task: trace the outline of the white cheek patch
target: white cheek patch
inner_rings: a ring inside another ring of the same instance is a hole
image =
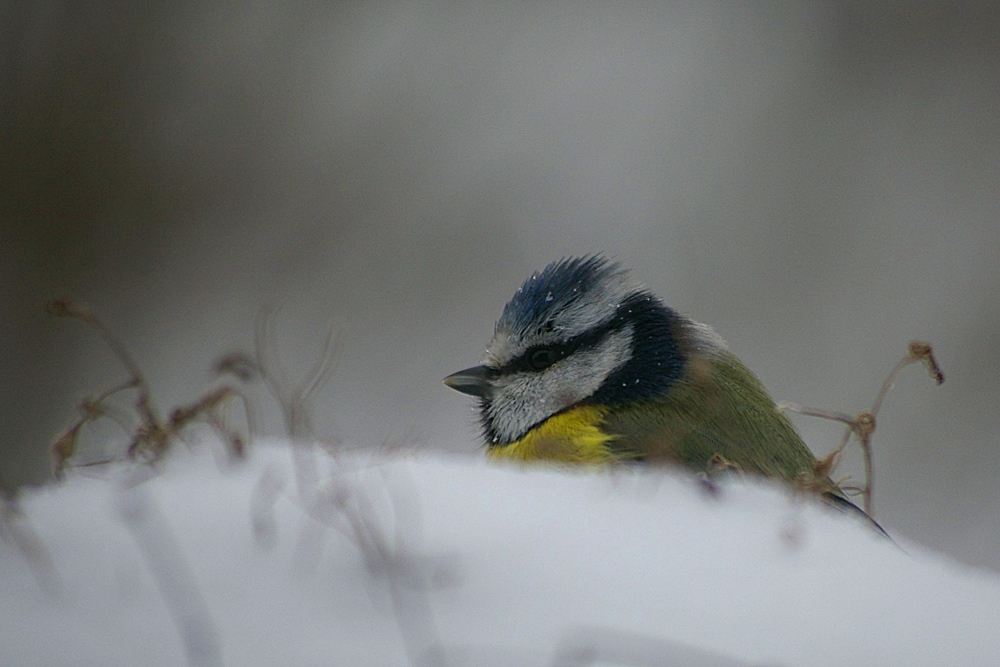
[[[591,396],[613,372],[623,365],[631,357],[632,327],[627,327],[610,334],[594,347],[580,349],[542,372],[519,372],[494,379],[494,393],[491,401],[484,409],[495,433],[503,442],[511,442],[520,438],[531,428],[554,414]]]

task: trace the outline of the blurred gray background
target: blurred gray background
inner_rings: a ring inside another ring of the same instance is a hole
[[[877,514],[887,529],[972,563],[1000,569],[1000,361],[1000,10],[987,3],[672,3],[598,4],[404,3],[68,3],[37,1],[0,3],[2,149],[0,153],[0,421],[0,478],[7,487],[47,479],[51,437],[74,417],[76,403],[126,376],[91,330],[44,314],[43,303],[54,295],[86,299],[136,354],[164,411],[204,392],[216,356],[253,343],[254,322],[264,307],[279,307],[273,327],[289,375],[304,374],[331,323],[342,335],[336,371],[316,405],[318,431],[359,447],[392,442],[471,453],[480,447],[469,401],[440,384],[443,375],[477,362],[503,304],[529,272],[565,255],[601,251],[621,260],[674,308],[715,326],[778,398],[854,413],[870,405],[883,378],[913,337],[933,342],[948,381],[937,389],[919,366],[906,370],[887,400],[876,437]],[[840,426],[796,417],[813,450],[822,455],[836,445]],[[264,411],[263,431],[281,432],[274,407]],[[844,469],[857,475],[861,459],[854,453]]]

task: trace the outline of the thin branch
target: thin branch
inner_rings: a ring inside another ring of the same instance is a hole
[[[241,456],[246,444],[242,437],[223,423],[218,413],[222,403],[236,396],[243,402],[249,428],[251,416],[245,397],[232,387],[225,386],[214,389],[189,405],[175,409],[167,422],[161,419],[153,402],[150,388],[139,366],[121,341],[96,317],[88,306],[64,299],[56,299],[47,304],[47,311],[56,316],[76,319],[95,329],[129,373],[129,379],[104,391],[95,398],[82,401],[80,405],[81,417],[57,437],[52,449],[56,477],[61,476],[70,459],[75,455],[80,433],[84,425],[102,418],[111,419],[132,437],[127,449],[128,457],[148,457],[149,463],[158,460],[183,428],[198,419],[204,419],[218,431],[234,456]],[[135,406],[139,421],[138,426],[131,426],[109,401],[112,396],[129,389],[134,389],[137,394]]]
[[[929,374],[938,386],[944,382],[944,376],[933,354],[932,346],[928,343],[914,340],[908,343],[908,354],[896,364],[883,383],[878,394],[872,409],[872,414],[877,415],[884,399],[893,386],[899,374],[905,367],[918,362],[924,364]]]
[[[909,365],[922,362],[937,385],[943,384],[944,376],[933,354],[932,346],[928,343],[914,340],[909,342],[907,355],[894,365],[882,384],[870,411],[862,411],[855,418],[840,412],[802,406],[791,402],[779,402],[779,409],[787,410],[801,414],[841,422],[847,425],[838,447],[825,458],[817,462],[816,469],[817,476],[830,473],[841,453],[849,442],[852,435],[857,438],[863,455],[865,470],[865,484],[862,491],[865,512],[874,519],[874,465],[871,441],[876,429],[876,418],[888,393],[892,388],[900,372]]]
[[[810,407],[806,407],[796,403],[788,401],[779,401],[777,404],[779,409],[791,411],[800,414],[822,418],[835,421],[839,421],[849,425],[853,423],[853,418],[845,413]]]
[[[286,430],[290,436],[294,436],[294,420],[291,397],[287,396],[284,389],[288,386],[284,372],[278,359],[271,356],[270,323],[274,310],[265,308],[257,319],[255,326],[255,353],[257,360],[257,364],[269,392],[276,401],[282,412],[286,426]]]
[[[321,354],[314,365],[310,374],[295,393],[295,400],[299,403],[305,405],[312,399],[314,393],[322,388],[329,379],[335,366],[335,361],[339,351],[339,334],[333,328],[329,327]]]
[[[136,388],[138,393],[136,406],[142,420],[147,426],[158,423],[159,419],[154,405],[152,401],[150,389],[139,366],[122,342],[104,324],[91,310],[89,306],[64,299],[57,299],[47,303],[47,309],[51,314],[61,317],[68,317],[77,319],[94,329],[102,338],[125,368],[130,377],[130,383]]]

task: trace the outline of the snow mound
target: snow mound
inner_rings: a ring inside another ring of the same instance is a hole
[[[604,472],[494,466],[478,460],[411,454],[329,455],[309,446],[270,442],[240,464],[220,466],[202,446],[197,453],[178,451],[154,476],[148,468],[121,466],[95,477],[73,476],[60,485],[29,491],[0,520],[0,659],[2,665],[260,665],[683,665],[689,667],[753,665],[1000,665],[1000,576],[967,568],[911,544],[895,545],[854,520],[766,483],[731,481],[711,488],[678,472],[632,470]]]

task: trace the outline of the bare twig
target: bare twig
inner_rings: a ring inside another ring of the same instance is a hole
[[[126,453],[132,458],[145,458],[153,463],[161,457],[183,429],[195,421],[204,418],[219,434],[228,446],[228,450],[233,457],[241,457],[245,449],[245,439],[225,425],[219,414],[222,403],[233,398],[242,401],[248,424],[251,416],[244,397],[233,387],[221,387],[211,391],[189,405],[175,409],[168,420],[163,420],[152,398],[152,393],[141,368],[118,337],[94,314],[89,306],[65,299],[56,299],[47,304],[48,312],[59,317],[77,319],[96,331],[113,352],[128,373],[128,379],[81,403],[79,418],[57,437],[52,447],[55,474],[60,477],[76,452],[81,431],[85,425],[103,418],[111,419],[132,437]],[[126,390],[134,390],[136,394],[135,408],[139,422],[133,426],[127,424],[127,419],[108,401],[114,396]]]
[[[272,331],[270,324],[274,310],[265,310],[258,319],[255,328],[255,359],[243,356],[231,355],[225,359],[226,367],[235,367],[245,374],[245,368],[254,368],[263,379],[269,391],[281,409],[287,432],[293,439],[314,437],[311,408],[315,394],[326,384],[334,368],[338,349],[338,333],[332,326],[328,330],[321,353],[303,380],[295,386],[291,385],[277,355],[272,352],[274,347]]]
[[[320,553],[324,540],[323,529],[331,529],[339,533],[360,551],[369,573],[386,578],[398,626],[413,665],[426,665],[426,657],[440,642],[422,580],[415,586],[406,585],[409,572],[416,566],[418,521],[409,515],[417,511],[412,492],[403,494],[385,479],[377,488],[387,495],[388,504],[381,502],[375,490],[345,466],[337,446],[325,448],[330,471],[320,480],[311,411],[317,394],[328,381],[334,367],[338,348],[338,334],[332,327],[328,330],[321,352],[301,382],[291,386],[275,354],[271,323],[272,311],[265,311],[258,320],[255,331],[255,356],[230,355],[215,365],[217,369],[250,377],[259,375],[280,407],[287,432],[292,442],[293,465],[299,506],[310,519],[300,536],[298,553],[304,566],[311,564]],[[259,484],[254,511],[256,527],[260,523],[260,539],[271,540],[269,513],[276,496],[277,482],[263,478]],[[443,658],[434,665],[445,665]]]
[[[333,328],[329,327],[321,354],[314,364],[309,374],[304,381],[293,394],[293,402],[298,403],[302,412],[307,409],[315,393],[321,389],[328,381],[334,367],[339,350],[339,335]]]
[[[290,436],[295,437],[295,421],[292,416],[291,397],[284,393],[289,384],[278,359],[270,355],[272,350],[270,324],[273,313],[272,308],[262,311],[256,322],[255,329],[255,351],[256,359],[254,365],[260,373],[269,392],[278,404],[284,418],[286,431]]]
[[[160,421],[152,401],[149,387],[139,366],[120,340],[93,313],[89,306],[64,299],[57,299],[50,302],[47,307],[48,312],[59,317],[68,317],[77,319],[94,329],[102,338],[125,368],[129,375],[129,386],[134,386],[137,390],[137,400],[136,407],[144,424],[154,424]]]
[[[790,402],[779,402],[779,408],[802,414],[842,422],[847,426],[838,446],[826,457],[817,461],[814,477],[818,479],[827,479],[837,464],[841,454],[848,444],[852,436],[857,438],[863,455],[865,470],[865,484],[861,490],[864,500],[864,510],[870,517],[874,517],[874,467],[871,441],[877,426],[876,418],[888,393],[892,388],[900,372],[909,365],[922,362],[937,385],[943,384],[944,376],[933,354],[932,346],[928,343],[914,340],[909,343],[907,353],[891,370],[883,382],[877,395],[871,410],[863,411],[852,417],[844,413],[816,408],[806,407]]]
[[[286,430],[292,440],[298,504],[311,520],[304,537],[311,537],[319,553],[325,528],[338,531],[359,549],[371,574],[386,577],[399,628],[412,662],[419,665],[428,648],[441,645],[424,588],[428,579],[417,577],[417,585],[407,585],[418,559],[417,521],[411,516],[417,510],[411,493],[403,494],[385,480],[375,489],[348,471],[342,460],[338,460],[339,446],[327,449],[331,471],[322,482],[317,465],[311,410],[319,392],[330,378],[338,350],[338,334],[330,328],[319,356],[298,385],[290,385],[274,351],[270,311],[264,312],[255,326],[255,355],[236,353],[225,356],[213,366],[217,375],[230,374],[243,383],[261,378],[281,410]],[[220,411],[234,399],[242,402],[249,427],[251,412],[243,394],[227,384],[211,390],[194,401],[173,409],[166,420],[160,417],[144,374],[119,339],[85,306],[64,299],[49,303],[49,311],[57,316],[76,318],[96,330],[126,369],[127,380],[80,404],[80,417],[57,438],[52,450],[60,473],[74,456],[83,426],[101,418],[114,419],[131,437],[127,455],[156,462],[188,424],[203,419],[216,430],[234,456],[242,455],[245,445],[243,438],[227,426]],[[161,516],[143,491],[135,490],[127,498],[123,515],[130,532],[144,554],[182,636],[190,664],[217,664],[222,660],[219,642],[198,588]],[[255,496],[254,515],[258,538],[268,543],[275,528],[270,512],[281,488],[279,481],[263,478]],[[126,390],[136,391],[136,425],[116,413],[109,399]]]

